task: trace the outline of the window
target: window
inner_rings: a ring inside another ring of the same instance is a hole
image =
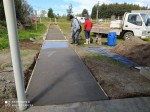
[[[150,20],[149,16],[145,14],[141,14],[142,17],[146,26],[150,26]]]
[[[128,22],[134,24],[135,25],[142,26],[142,21],[140,16],[136,14],[130,14],[128,18]]]

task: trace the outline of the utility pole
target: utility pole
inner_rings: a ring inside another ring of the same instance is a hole
[[[98,0],[97,9],[97,11],[96,20],[98,24],[98,16],[99,10],[98,12],[99,6],[99,2]]]
[[[36,20],[35,25],[37,31],[37,10],[35,10],[35,16]]]
[[[38,10],[39,16],[38,16],[40,20],[40,24],[41,22],[41,12],[38,6]]]
[[[14,0],[3,0],[4,7],[6,19],[8,32],[9,38],[10,47],[12,62],[14,74],[16,88],[17,94],[18,102],[17,102],[19,106],[19,110],[24,110],[28,107],[25,106],[27,105],[26,102],[25,88],[24,83],[22,67],[20,52],[18,37],[17,23],[16,18],[15,8],[14,4]]]

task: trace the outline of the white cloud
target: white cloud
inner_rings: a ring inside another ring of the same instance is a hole
[[[139,6],[148,6],[150,9],[150,1],[148,0],[138,0],[134,3],[141,5]]]
[[[93,6],[98,3],[98,0],[85,0],[87,1],[83,0],[69,0],[72,1],[76,2],[80,4],[78,7],[73,7],[73,11],[75,14],[78,13],[82,13],[83,9],[87,9],[89,13],[91,13]],[[100,0],[99,3],[100,4],[105,3],[109,4],[107,3],[111,3],[111,1],[110,0]],[[73,5],[73,4],[72,3],[72,5]]]

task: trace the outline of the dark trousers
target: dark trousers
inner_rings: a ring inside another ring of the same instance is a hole
[[[79,44],[79,37],[80,31],[78,29],[77,31],[72,33],[72,39],[75,44],[76,41],[76,44]]]
[[[84,31],[85,35],[85,38],[88,39],[90,38],[90,30],[86,30]]]

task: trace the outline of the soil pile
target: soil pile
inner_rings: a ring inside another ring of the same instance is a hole
[[[111,49],[111,52],[113,52],[121,55],[127,58],[128,59],[133,61],[141,66],[150,66],[150,43],[144,41],[136,37],[132,37],[132,38],[123,42],[120,42],[118,45]]]
[[[22,50],[25,49],[38,50],[40,50],[41,46],[41,44],[36,42],[33,42],[29,40],[23,40],[25,41],[20,41],[20,47]]]

